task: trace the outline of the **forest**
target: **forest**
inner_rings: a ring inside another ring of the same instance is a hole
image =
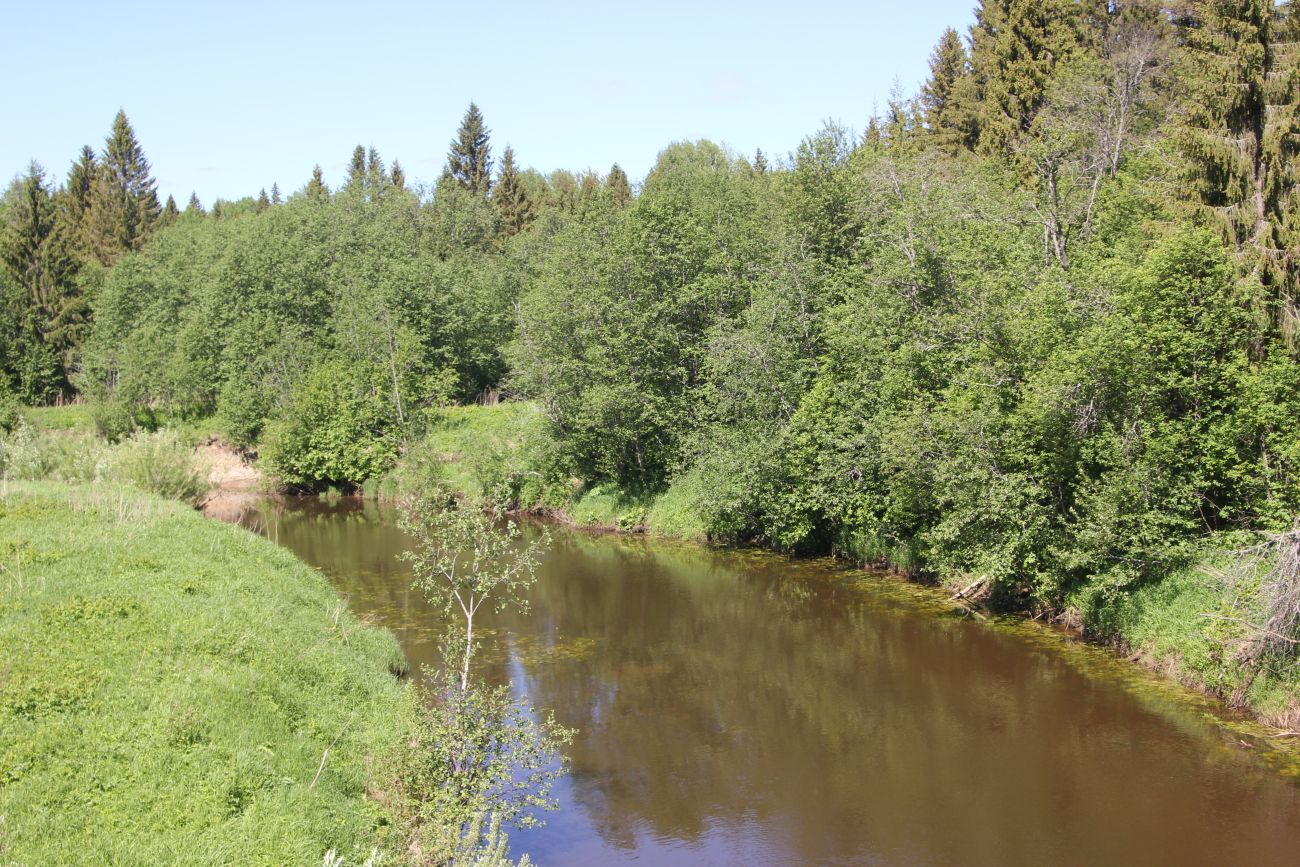
[[[9,407],[85,398],[104,437],[206,418],[293,489],[356,488],[412,459],[449,406],[499,399],[538,408],[524,446],[494,470],[494,495],[515,508],[561,510],[578,489],[605,488],[642,503],[669,498],[707,538],[890,565],[916,576],[981,587],[993,608],[1044,613],[1100,630],[1112,604],[1204,555],[1287,539],[1300,508],[1300,114],[1300,15],[1268,1],[985,0],[968,35],[949,28],[930,54],[930,76],[914,95],[900,89],[857,130],[829,121],[788,154],[742,154],[707,140],[668,143],[640,183],[621,170],[540,173],[492,142],[487,117],[470,103],[436,183],[416,184],[372,147],[356,147],[345,182],[330,190],[318,166],[299,188],[229,201],[160,202],[144,147],[120,112],[102,148],[83,147],[60,184],[33,161],[0,200],[0,373]],[[1263,576],[1257,654],[1292,651],[1300,606]]]

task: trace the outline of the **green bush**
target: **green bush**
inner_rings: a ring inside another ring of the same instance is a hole
[[[5,383],[0,382],[0,432],[7,433],[13,431],[21,419],[20,405],[18,399]]]
[[[63,383],[61,367],[57,354],[49,344],[38,335],[29,335],[19,341],[19,351],[16,358],[15,370],[19,395],[23,402],[30,404],[42,404],[52,401],[58,394]]]
[[[220,399],[219,426],[229,440],[238,445],[248,447],[255,445],[262,430],[264,421],[272,412],[271,401],[266,392],[249,386],[241,381],[232,379],[223,386]]]
[[[268,425],[262,450],[267,462],[284,483],[296,487],[319,489],[330,485],[351,488],[373,477],[381,476],[393,465],[397,456],[397,434],[386,404],[375,398],[374,393],[352,368],[340,361],[330,361],[316,367],[294,394],[292,406],[287,416]]]
[[[91,406],[91,414],[96,432],[102,437],[110,442],[116,442],[132,434],[138,425],[133,408],[125,401],[113,398],[94,401]]]

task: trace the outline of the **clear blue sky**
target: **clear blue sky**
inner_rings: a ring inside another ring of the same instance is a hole
[[[468,101],[477,101],[491,130],[495,156],[510,142],[524,164],[546,172],[556,168],[606,170],[616,160],[638,181],[666,144],[683,139],[711,138],[744,153],[786,154],[828,118],[861,130],[876,104],[882,109],[895,78],[910,94],[926,76],[928,54],[947,25],[966,32],[975,0],[920,0],[916,2],[724,3],[430,2],[373,6],[363,3],[204,2],[16,2],[5,4],[0,73],[9,84],[1,97],[0,176],[13,176],[34,157],[60,180],[83,143],[100,149],[119,105],[126,110],[152,164],[162,196],[173,193],[182,206],[193,189],[204,202],[253,194],[277,180],[285,193],[300,188],[317,162],[332,185],[338,182],[355,143],[376,147],[387,163],[396,157],[414,180],[434,181]]]

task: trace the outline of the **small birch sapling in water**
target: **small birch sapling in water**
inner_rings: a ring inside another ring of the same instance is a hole
[[[533,583],[540,554],[549,543],[549,533],[525,543],[517,523],[506,520],[496,510],[485,513],[472,506],[466,506],[441,491],[433,496],[405,499],[399,526],[415,540],[416,548],[400,556],[412,565],[415,586],[430,602],[441,607],[444,614],[459,614],[463,621],[463,652],[460,663],[460,690],[469,688],[470,663],[477,646],[474,628],[475,617],[486,602],[497,612],[511,606],[526,614],[528,607],[525,591]]]
[[[550,714],[539,714],[523,700],[514,698],[510,685],[492,686],[473,676],[472,665],[477,648],[475,618],[485,604],[497,612],[508,606],[527,611],[526,590],[535,580],[540,554],[549,543],[549,535],[527,541],[517,524],[438,492],[437,496],[407,499],[402,505],[401,528],[414,539],[414,548],[401,556],[412,565],[415,587],[444,612],[452,625],[442,638],[443,667],[430,673],[429,694],[414,734],[402,786],[417,812],[417,822],[445,844],[463,847],[465,835],[476,836],[485,818],[493,825],[533,826],[541,823],[530,811],[557,808],[549,792],[566,765],[560,749],[571,741],[574,732],[559,725]]]

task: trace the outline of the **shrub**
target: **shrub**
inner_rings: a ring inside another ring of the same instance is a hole
[[[91,413],[96,432],[102,437],[110,442],[116,442],[130,435],[135,431],[137,424],[134,411],[126,401],[114,398],[108,398],[91,403]]]
[[[60,435],[44,434],[20,419],[12,431],[0,441],[0,469],[7,478],[23,480],[49,479],[72,482],[96,481],[103,477],[106,467],[106,447],[90,436]]]
[[[268,425],[264,446],[264,455],[270,465],[286,484],[299,487],[318,488],[328,485],[352,487],[372,477],[380,476],[392,466],[397,456],[396,434],[387,408],[373,397],[373,393],[346,364],[336,361],[319,365],[295,392],[292,407],[286,417]]]
[[[201,468],[195,464],[193,451],[175,431],[165,429],[153,433],[139,432],[119,445],[112,453],[111,474],[115,480],[131,484],[143,490],[165,497],[195,504],[207,489],[207,481]]]
[[[12,432],[21,420],[20,405],[16,397],[6,384],[0,382],[0,432],[7,433]]]

